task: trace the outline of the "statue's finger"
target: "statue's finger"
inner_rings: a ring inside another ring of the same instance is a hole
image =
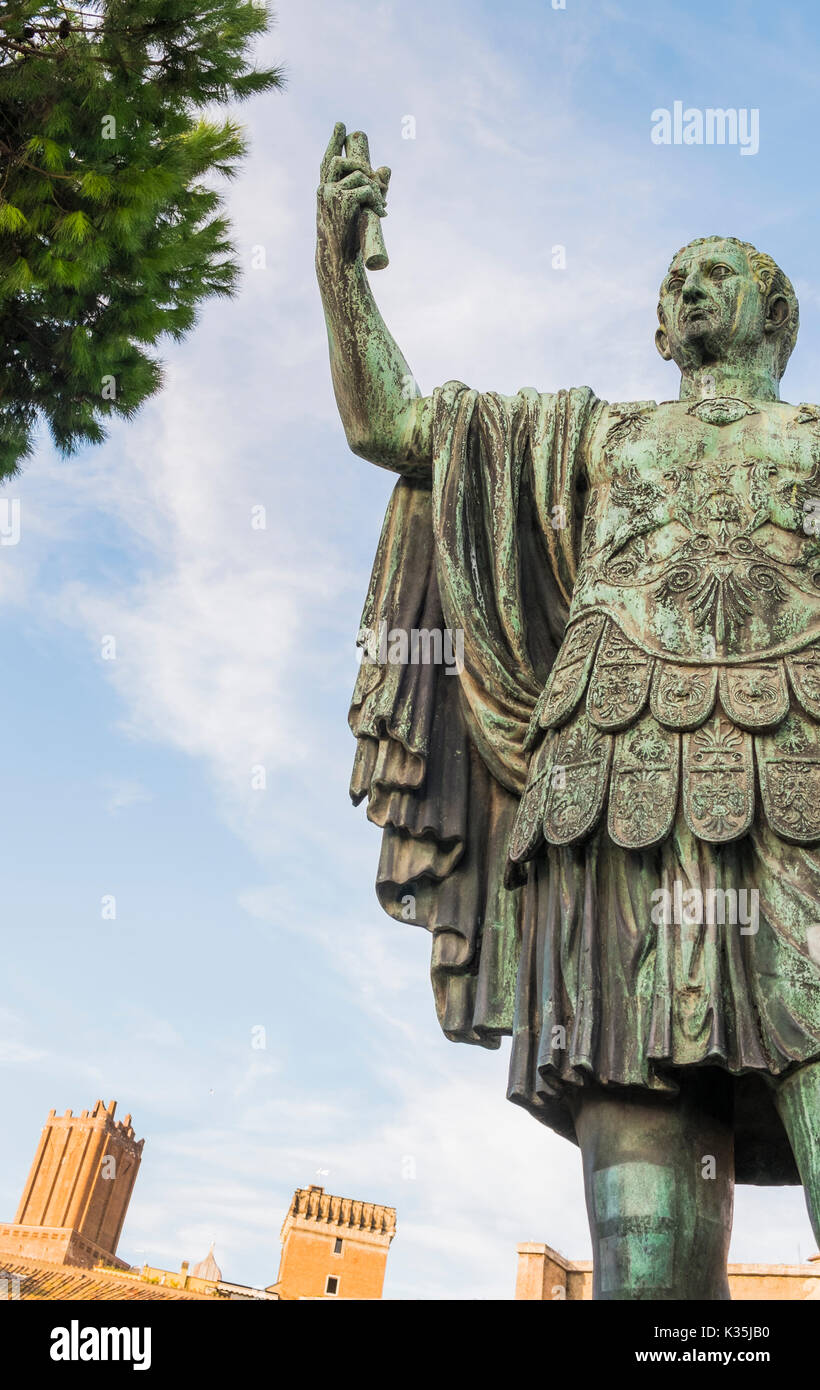
[[[391,174],[391,169],[386,166],[381,166],[373,173],[385,190],[386,190],[390,180]]]
[[[328,168],[328,181],[340,178],[353,172],[360,172],[369,177],[371,176],[371,171],[368,165],[361,160],[348,157],[336,156],[330,160]]]
[[[361,207],[371,207],[380,218],[386,216],[386,208],[383,198],[375,185],[371,183],[366,184],[346,191],[346,196]]]
[[[336,122],[326,150],[321,162],[320,169],[321,182],[327,182],[326,174],[332,159],[340,154],[344,147],[346,136],[346,129],[344,123]]]
[[[370,182],[364,173],[359,170],[355,170],[341,178],[332,180],[331,186],[343,191],[347,191],[359,187],[370,186]]]

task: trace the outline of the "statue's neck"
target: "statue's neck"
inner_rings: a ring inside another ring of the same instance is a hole
[[[679,399],[688,401],[711,397],[729,396],[749,400],[780,400],[779,384],[767,367],[754,364],[729,362],[704,364],[682,371]]]

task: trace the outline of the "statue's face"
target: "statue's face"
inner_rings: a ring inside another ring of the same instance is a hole
[[[706,362],[718,362],[752,352],[763,342],[766,323],[766,301],[743,250],[725,241],[710,241],[700,246],[684,249],[674,260],[661,286],[660,303],[665,325],[655,337],[662,355],[675,361],[683,369]]]

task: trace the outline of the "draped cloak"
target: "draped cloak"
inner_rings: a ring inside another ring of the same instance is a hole
[[[724,845],[700,836],[691,798],[684,817],[675,772],[667,821],[649,845],[628,848],[629,796],[622,796],[622,819],[613,823],[617,769],[628,772],[629,749],[616,742],[608,819],[596,790],[585,797],[597,810],[580,832],[565,805],[550,834],[546,792],[561,733],[590,735],[581,713],[566,726],[565,696],[569,671],[576,705],[594,672],[595,650],[624,641],[595,610],[584,619],[595,640],[562,648],[576,588],[586,501],[582,443],[604,406],[587,387],[545,395],[528,388],[509,398],[449,382],[433,394],[433,481],[399,480],[389,503],[362,618],[360,640],[365,648],[349,716],[357,744],[350,795],[383,831],[376,887],[380,903],[391,916],[426,927],[432,934],[431,977],[439,1021],[448,1039],[493,1047],[513,1035],[508,1096],[563,1136],[576,1141],[566,1090],[592,1083],[674,1092],[680,1066],[720,1065],[734,1077],[736,1174],[738,1182],[799,1183],[798,1172],[765,1081],[820,1055],[820,973],[809,935],[820,905],[820,864],[814,851],[777,834],[756,805],[745,833]],[[755,935],[714,923],[688,930],[652,919],[653,889],[681,882],[704,890],[728,882],[756,884],[761,894]],[[373,660],[373,633],[445,630],[463,634],[463,663]],[[636,705],[627,721],[659,741],[680,737]],[[647,703],[651,671],[638,651],[638,686]],[[658,669],[653,690],[653,713],[673,676]]]

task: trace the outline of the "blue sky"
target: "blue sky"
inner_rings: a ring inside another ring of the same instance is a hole
[[[372,279],[382,310],[425,392],[450,377],[502,391],[590,384],[607,399],[668,399],[677,393],[677,372],[652,347],[657,286],[671,255],[691,237],[717,232],[746,238],[776,257],[795,283],[801,302],[802,334],[782,391],[792,402],[820,398],[817,151],[820,20],[812,4],[695,4],[516,3],[280,0],[278,29],[265,48],[288,63],[290,87],[241,111],[253,151],[228,198],[246,276],[238,299],[209,306],[186,344],[166,350],[167,386],[134,423],[67,463],[46,442],[5,495],[21,502],[21,542],[0,548],[0,623],[5,721],[0,1095],[7,1120],[0,1171],[0,1218],[11,1219],[46,1112],[116,1097],[147,1145],[119,1253],[163,1265],[203,1257],[212,1239],[227,1278],[268,1284],[278,1269],[278,1231],[293,1187],[319,1180],[331,1191],[396,1205],[399,1219],[385,1287],[389,1297],[511,1297],[518,1241],[543,1240],[578,1258],[589,1252],[578,1152],[504,1100],[507,1055],[448,1044],[439,1032],[429,988],[427,935],[382,916],[373,893],[379,835],[346,798],[352,743],[346,724],[359,616],[391,477],[349,454],[335,411],[311,260],[318,163],[335,119],[368,131],[375,161],[393,167],[385,234],[392,266]],[[738,1189],[733,1259],[792,1261],[814,1249],[799,1190]],[[759,108],[760,153],[744,158],[737,147],[659,147],[650,142],[651,111],[673,105]],[[100,919],[105,894],[116,896],[116,921]],[[553,245],[566,246],[566,270],[552,270]],[[251,508],[266,507],[267,529],[251,528]],[[251,768],[262,764],[267,788],[252,789]],[[117,659],[102,659],[103,638],[114,636]],[[416,139],[401,138],[405,116],[415,117]],[[250,269],[261,245],[266,268]]]

